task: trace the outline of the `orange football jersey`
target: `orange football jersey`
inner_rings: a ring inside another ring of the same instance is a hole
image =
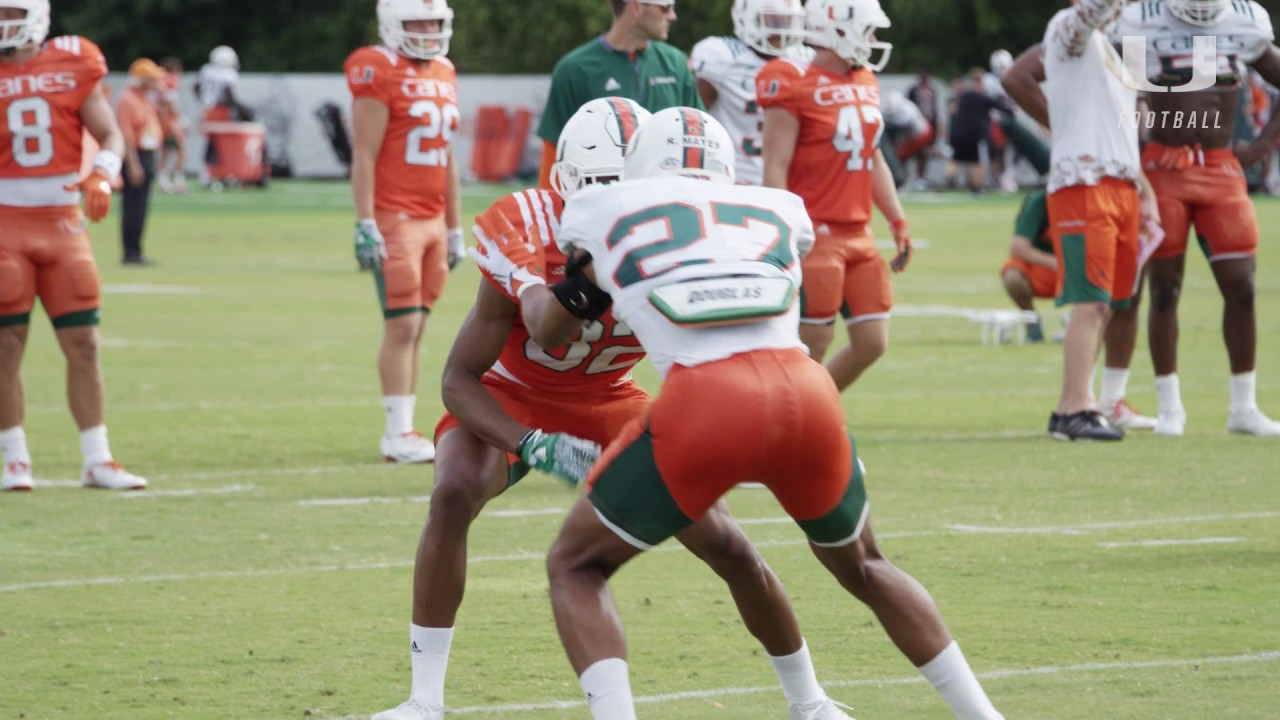
[[[614,319],[611,312],[606,312],[599,320],[588,324],[577,339],[560,348],[543,349],[534,342],[522,322],[517,318],[498,362],[490,373],[508,380],[514,380],[536,390],[574,393],[588,398],[593,392],[603,392],[627,379],[633,366],[644,356],[644,351],[628,326]],[[564,202],[555,192],[539,189],[516,192],[499,200],[484,213],[501,215],[531,243],[540,243],[545,247],[547,279],[553,284],[564,278],[566,259],[555,241]],[[508,294],[512,301],[518,303],[518,299]]]
[[[811,218],[816,222],[847,223],[867,223],[871,216],[874,157],[884,129],[877,77],[867,68],[856,68],[846,75],[833,75],[813,64],[786,59],[775,59],[766,64],[758,73],[756,82],[759,107],[783,107],[800,121],[800,132],[787,180],[788,189],[803,198]]]
[[[106,61],[100,49],[92,42],[79,36],[62,36],[47,41],[36,56],[24,62],[0,62],[0,179],[45,177],[78,173],[81,167],[83,128],[80,112],[85,101],[107,72]]]
[[[460,125],[455,67],[446,57],[423,63],[412,61],[384,47],[368,46],[355,51],[346,61],[345,72],[351,93],[356,98],[372,98],[386,105],[390,112],[389,121],[377,161],[375,179],[375,209],[404,213],[417,219],[441,216],[445,208],[446,173],[451,142]]]

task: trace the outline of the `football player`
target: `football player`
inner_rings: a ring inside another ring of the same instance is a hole
[[[645,414],[650,397],[631,380],[631,369],[644,355],[631,329],[611,316],[604,296],[582,285],[582,276],[555,247],[564,201],[586,187],[618,180],[625,146],[648,113],[633,101],[612,97],[590,101],[571,118],[559,140],[551,180],[556,191],[526,190],[504,197],[476,219],[475,236],[535,246],[546,264],[536,281],[553,278],[554,289],[528,305],[526,287],[500,266],[501,254],[478,258],[486,278],[446,360],[442,390],[448,411],[436,427],[439,451],[435,486],[416,561],[410,644],[413,679],[410,700],[375,716],[375,720],[443,720],[445,676],[456,616],[463,597],[469,527],[488,501],[522,478],[532,467],[575,482],[585,474],[601,445],[616,437],[626,423]],[[793,720],[839,720],[845,717],[818,686],[810,657],[782,587],[721,504],[679,538],[728,582],[749,629],[761,640],[783,684]],[[522,318],[541,311],[547,301],[574,308],[546,323],[527,323]]]
[[[623,634],[606,580],[637,554],[704,524],[725,493],[742,481],[762,481],[807,535],[814,553],[848,591],[873,609],[888,634],[962,720],[994,720],[1002,717],[989,701],[925,588],[882,556],[870,527],[862,469],[846,425],[837,388],[822,366],[807,356],[797,332],[801,255],[813,245],[814,231],[801,197],[775,189],[733,186],[735,159],[726,130],[707,114],[688,107],[659,112],[643,125],[628,150],[621,184],[585,190],[569,199],[555,242],[581,271],[578,284],[587,295],[607,294],[615,317],[632,327],[664,382],[650,410],[630,422],[591,470],[587,494],[576,503],[548,557],[552,602],[560,635],[596,720],[635,720]],[[512,288],[523,282],[522,320],[530,326],[567,321],[573,312],[541,278],[542,245],[531,247],[514,238],[479,237],[487,257],[503,256],[515,269],[505,274]]]
[[[735,0],[732,9],[735,37],[712,36],[695,44],[689,58],[704,106],[731,134],[737,159],[736,175],[738,184],[760,185],[763,178],[762,146],[763,118],[756,100],[755,77],[767,61],[775,57],[800,56],[804,50],[804,11],[800,0]]]
[[[454,14],[444,0],[379,0],[376,8],[382,45],[357,49],[346,61],[345,72],[354,100],[352,114],[353,148],[352,183],[356,213],[355,253],[362,266],[372,269],[384,320],[384,329],[378,363],[386,421],[379,449],[386,462],[411,463],[431,462],[435,453],[433,443],[415,430],[413,421],[419,350],[427,315],[442,292],[448,273],[464,255],[457,168],[451,144],[460,122],[455,68],[447,58]]]
[[[1171,86],[1175,92],[1148,92],[1147,97],[1154,122],[1141,161],[1158,198],[1160,218],[1167,236],[1153,257],[1150,273],[1149,341],[1156,378],[1158,409],[1156,434],[1182,436],[1186,420],[1177,373],[1178,309],[1189,233],[1192,224],[1224,300],[1223,331],[1230,367],[1229,433],[1280,437],[1280,424],[1263,414],[1256,403],[1256,352],[1255,277],[1259,229],[1255,210],[1248,196],[1244,170],[1259,161],[1280,136],[1280,112],[1273,112],[1256,140],[1232,144],[1240,91],[1251,67],[1266,81],[1280,85],[1280,57],[1268,12],[1253,0],[1166,0],[1132,4],[1123,11],[1112,38],[1117,43],[1127,36],[1146,37],[1146,78],[1152,86]],[[1212,37],[1216,50],[1210,87],[1191,91],[1179,87],[1200,79],[1195,54],[1202,35]]]
[[[849,386],[886,351],[892,295],[888,271],[869,228],[873,202],[890,223],[898,252],[891,267],[902,272],[910,260],[911,244],[907,220],[896,191],[894,179],[879,147],[884,128],[876,72],[885,67],[892,45],[876,40],[876,32],[891,25],[877,0],[810,0],[805,10],[809,42],[817,51],[811,63],[782,58],[770,61],[757,75],[757,100],[764,109],[764,186],[790,190],[803,198],[819,235],[813,252],[805,258],[800,335],[815,360],[822,361],[834,337],[834,323],[843,306],[847,307],[850,344],[833,358],[827,367],[841,390]]]
[[[48,0],[0,0],[0,443],[4,464],[0,485],[5,491],[33,489],[31,458],[22,427],[24,404],[20,367],[35,298],[40,297],[67,363],[67,390],[70,409],[80,432],[84,465],[81,480],[86,487],[126,490],[145,489],[147,480],[129,473],[112,458],[104,422],[104,383],[98,357],[100,284],[84,216],[97,223],[110,212],[111,184],[122,168],[123,136],[100,84],[108,69],[98,46],[81,36],[63,36],[45,42],[52,16]],[[100,144],[89,175],[81,180],[82,140],[86,131]]]

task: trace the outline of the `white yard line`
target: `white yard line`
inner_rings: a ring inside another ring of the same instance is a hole
[[[142,492],[131,492],[118,494],[120,498],[128,500],[164,497],[180,497],[233,494],[253,491],[257,488],[252,484],[239,484],[213,488],[163,489],[158,490],[153,489]]]
[[[1253,654],[1191,658],[1173,658],[1142,661],[1056,665],[1003,669],[978,673],[980,679],[986,681],[1085,673],[1110,672],[1254,663],[1268,663],[1280,661],[1280,651],[1267,651]],[[783,703],[780,685],[766,685],[702,689],[635,697],[636,704],[661,704],[694,700],[776,693],[779,704]],[[498,714],[573,709],[587,706],[585,701],[577,699],[530,703],[470,706],[447,710],[449,715]],[[838,680],[822,683],[826,689],[872,687],[920,684],[925,682],[923,676],[915,675],[880,678],[863,678]],[[354,720],[370,716],[366,714],[331,717],[326,720]]]
[[[429,502],[430,494],[421,496],[399,497],[372,497],[350,498],[330,498],[310,499],[297,501],[297,505],[305,507],[336,507],[355,506],[375,504],[422,503]]]
[[[1088,523],[1076,525],[1029,527],[998,527],[962,524],[946,525],[947,529],[963,533],[984,534],[1042,534],[1085,535],[1094,530],[1126,529],[1131,528],[1196,524],[1229,520],[1250,520],[1280,517],[1280,512],[1268,511],[1245,513],[1190,516],[1167,518],[1155,518],[1135,520]]]
[[[125,577],[72,578],[0,585],[0,594],[29,591],[107,585],[125,585],[220,578],[252,578],[348,571],[375,570],[412,567],[412,561],[374,562],[253,570],[237,570]],[[1118,523],[1099,523],[1053,528],[1033,528],[1020,531],[1024,534],[1085,534],[1085,529],[1106,529],[1115,527],[1168,526],[1226,520],[1262,519],[1280,516],[1278,512],[1257,512],[1229,515],[1216,515],[1129,521]],[[521,550],[511,554],[469,557],[468,564],[542,560],[546,553]],[[877,534],[878,539],[937,536],[956,534],[955,528],[972,526],[948,526],[939,530],[889,532]],[[776,540],[752,541],[757,548],[806,546],[807,541],[802,538]],[[506,516],[547,515],[563,512],[560,508],[528,511],[504,511],[527,514]],[[670,543],[654,549],[651,553],[684,552],[684,547],[676,543]],[[1077,531],[1068,533],[1061,532],[1065,528]]]
[[[1099,547],[1108,549],[1133,547],[1150,548],[1191,545],[1224,544],[1247,542],[1249,538],[1241,537],[1207,537],[1191,539],[1155,539],[1124,542],[1108,542],[1098,543]]]

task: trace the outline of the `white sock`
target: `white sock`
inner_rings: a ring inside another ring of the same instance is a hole
[[[1108,412],[1119,402],[1125,399],[1130,372],[1128,369],[1116,369],[1104,367],[1102,371],[1100,400],[1103,409]]]
[[[580,684],[587,697],[593,720],[636,720],[634,705],[626,661],[619,658],[612,658],[597,662],[586,669],[580,677]]]
[[[416,401],[416,395],[401,395],[399,396],[384,396],[383,402],[387,417],[385,434],[391,437],[397,437],[413,430],[413,418]]]
[[[80,443],[85,466],[88,467],[112,461],[113,457],[109,447],[106,425],[100,425],[85,430],[80,433]]]
[[[918,669],[956,714],[957,720],[1003,720],[1003,716],[996,710],[982,688],[957,643],[953,641],[938,656]]]
[[[1234,412],[1251,410],[1257,408],[1256,397],[1256,371],[1232,375],[1230,379],[1230,391],[1231,399],[1230,410]]]
[[[0,431],[0,453],[4,462],[23,462],[30,466],[31,460],[24,430],[21,425]]]
[[[774,669],[782,685],[787,702],[789,706],[820,701],[827,696],[818,683],[807,644],[803,643],[801,649],[792,654],[779,657],[769,656]]]
[[[1177,373],[1155,377],[1155,384],[1157,393],[1158,407],[1161,412],[1184,412],[1180,394],[1180,383]]]
[[[445,680],[454,628],[431,628],[410,624],[412,680],[411,697],[428,705],[438,705],[443,707]]]

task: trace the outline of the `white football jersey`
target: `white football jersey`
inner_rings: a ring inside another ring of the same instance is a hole
[[[813,246],[814,230],[801,198],[787,191],[676,177],[662,177],[627,181],[587,188],[574,194],[565,205],[557,240],[567,254],[577,248],[590,252],[597,286],[612,296],[612,314],[632,329],[663,378],[674,364],[690,367],[754,350],[804,348],[798,337],[799,303],[790,293],[776,314],[736,324],[708,325],[676,322],[670,308],[677,305],[686,315],[731,312],[780,287],[801,288],[800,257]]]
[[[913,137],[923,134],[929,129],[929,124],[921,110],[902,93],[898,91],[894,91],[881,96],[881,112],[885,125],[892,128],[908,130]]]
[[[1152,84],[1163,86],[1180,86],[1192,81],[1194,37],[1199,36],[1212,36],[1216,37],[1218,89],[1239,89],[1247,75],[1247,65],[1258,60],[1275,39],[1268,12],[1253,0],[1232,0],[1228,10],[1217,24],[1207,27],[1190,24],[1170,13],[1163,0],[1146,0],[1126,6],[1119,19],[1108,28],[1109,39],[1118,47],[1126,36],[1146,37],[1146,76]]]
[[[690,63],[696,78],[706,81],[716,89],[718,96],[716,103],[707,111],[727,129],[735,143],[736,159],[736,180],[739,184],[760,185],[763,180],[762,144],[763,140],[763,114],[758,107],[755,86],[756,75],[769,59],[762,57],[736,37],[712,36],[695,44],[690,56]],[[803,59],[811,55],[812,51],[802,45],[787,53],[786,58]]]

